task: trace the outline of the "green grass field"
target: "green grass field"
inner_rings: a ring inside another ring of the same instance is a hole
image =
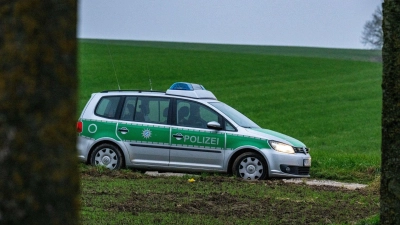
[[[311,177],[367,183],[373,180],[380,170],[381,63],[371,61],[379,56],[378,51],[287,47],[185,44],[173,43],[89,40],[80,40],[79,45],[79,70],[80,86],[79,109],[83,108],[91,93],[105,90],[118,89],[117,78],[121,89],[140,89],[149,90],[151,81],[153,90],[165,91],[175,81],[184,81],[202,84],[216,95],[218,99],[232,106],[246,115],[262,127],[290,135],[302,141],[310,148],[313,162],[311,172]]]

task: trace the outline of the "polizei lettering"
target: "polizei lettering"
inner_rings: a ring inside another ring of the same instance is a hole
[[[194,136],[184,135],[184,142],[189,142],[193,144],[201,144],[214,145],[218,145],[219,143],[219,138],[211,137],[206,137]]]

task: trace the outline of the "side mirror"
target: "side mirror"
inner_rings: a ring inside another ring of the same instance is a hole
[[[207,123],[207,127],[211,129],[221,130],[222,129],[221,125],[217,122],[216,121],[212,121]]]

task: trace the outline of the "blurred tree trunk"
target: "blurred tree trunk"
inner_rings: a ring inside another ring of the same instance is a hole
[[[76,37],[76,17],[77,5],[76,0],[0,0],[0,185],[0,224],[79,224],[79,178],[75,145],[76,141],[75,127],[76,121],[77,76],[76,57],[77,48]]]
[[[384,42],[382,54],[383,54],[383,79],[382,83],[383,93],[382,132],[382,163],[381,188],[380,192],[381,198],[381,216],[380,214],[381,224],[400,224],[400,22],[400,1],[396,0],[386,0],[383,4],[383,22]]]

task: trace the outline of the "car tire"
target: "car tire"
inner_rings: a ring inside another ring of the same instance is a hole
[[[267,178],[268,171],[268,167],[266,162],[265,160],[260,154],[251,152],[245,152],[237,157],[234,162],[232,168],[233,174],[246,180],[262,180]]]
[[[123,158],[120,149],[114,145],[105,143],[107,144],[102,144],[96,147],[93,152],[91,156],[91,161],[90,161],[92,166],[103,166],[111,170],[117,170],[121,168],[123,164]]]

